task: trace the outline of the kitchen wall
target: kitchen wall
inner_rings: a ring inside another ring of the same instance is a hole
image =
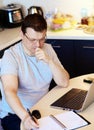
[[[0,8],[3,4],[3,0],[0,0]]]
[[[90,15],[92,11],[94,0],[58,0],[52,1],[54,0],[50,1],[52,0],[0,0],[0,4],[4,4],[5,5],[11,3],[18,3],[22,4],[27,15],[27,10],[30,6],[35,5],[42,6],[43,10],[44,10],[45,14],[50,10],[50,11],[54,11],[55,9],[56,8],[57,8],[61,11],[65,13],[69,13],[73,15],[74,15],[77,20],[80,20],[81,14],[81,10],[82,8],[86,8],[88,13],[88,15]]]

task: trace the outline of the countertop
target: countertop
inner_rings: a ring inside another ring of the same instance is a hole
[[[49,31],[48,29],[47,34],[47,38],[50,39],[63,39],[78,40],[94,40],[94,35],[87,34],[83,32],[84,31],[80,29],[80,30],[74,28],[72,29],[68,29],[60,31]],[[4,30],[0,32],[0,50],[2,50],[16,42],[20,40],[21,40],[20,33],[20,27],[15,28],[9,29],[4,29]]]
[[[0,32],[0,50],[2,50],[16,42],[20,40],[21,39],[20,36],[20,27],[16,27],[18,28],[6,29],[4,29],[4,30]]]
[[[67,39],[72,40],[94,40],[94,35],[89,34],[85,33],[82,29],[78,29],[72,28],[74,29],[68,29],[60,31],[48,31],[47,34],[47,38],[52,39],[66,39],[69,40]]]

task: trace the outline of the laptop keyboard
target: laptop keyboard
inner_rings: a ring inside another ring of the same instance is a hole
[[[85,99],[87,92],[86,90],[76,89],[78,88],[74,88],[69,91],[64,95],[50,105],[52,106],[59,107],[64,109],[68,108],[66,109],[79,110],[81,108]]]
[[[68,104],[65,103],[64,107],[66,108],[70,106],[71,110],[73,107],[73,109],[77,109],[75,108],[80,109],[85,99],[87,92],[88,91],[82,90],[78,93],[77,94],[74,98],[73,98],[66,103]]]

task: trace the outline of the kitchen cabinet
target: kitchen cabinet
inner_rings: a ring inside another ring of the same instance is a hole
[[[75,47],[74,52],[75,50],[74,54],[75,52],[75,60],[76,74],[79,75],[85,74],[92,73],[94,72],[94,59],[93,61],[94,57],[93,59],[94,55],[94,40],[76,40],[75,43]]]
[[[94,62],[93,58],[94,54],[94,40],[73,40],[73,39],[71,40],[67,39],[69,40],[61,39],[47,39],[47,41],[46,42],[52,45],[57,54],[57,55],[59,58],[62,64],[69,73],[70,74],[70,78],[72,78],[76,76],[83,75],[81,74],[93,73],[94,67]],[[4,51],[11,46],[12,46],[11,44],[10,46],[0,51],[0,58],[2,58]],[[13,45],[16,44],[17,42],[13,44]]]
[[[52,45],[54,49],[57,54],[57,55],[65,69],[69,72],[71,78],[76,76],[75,69],[75,65],[74,61],[75,63],[74,56],[74,41],[73,40],[69,40],[55,39],[47,39],[47,41],[46,42]],[[50,87],[50,89],[54,88],[52,87],[56,85],[54,81],[52,80]]]
[[[61,62],[65,68],[69,73],[70,74],[70,78],[71,78],[81,75],[89,73],[93,73],[94,69],[94,62],[93,58],[94,54],[94,40],[71,40],[55,39],[56,40],[52,39],[48,39],[47,42],[52,44],[52,45],[56,52]]]
[[[48,39],[47,42],[48,43],[50,43],[53,47],[57,54],[57,55],[59,58],[62,64],[65,68],[70,74],[70,76],[71,78],[76,76],[75,70],[75,66],[74,51],[74,40],[69,40],[55,39],[56,40],[52,39]]]

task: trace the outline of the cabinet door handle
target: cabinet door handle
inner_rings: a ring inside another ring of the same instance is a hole
[[[55,48],[61,48],[61,46],[59,45],[51,45]]]
[[[94,49],[94,46],[83,46],[84,49]]]

